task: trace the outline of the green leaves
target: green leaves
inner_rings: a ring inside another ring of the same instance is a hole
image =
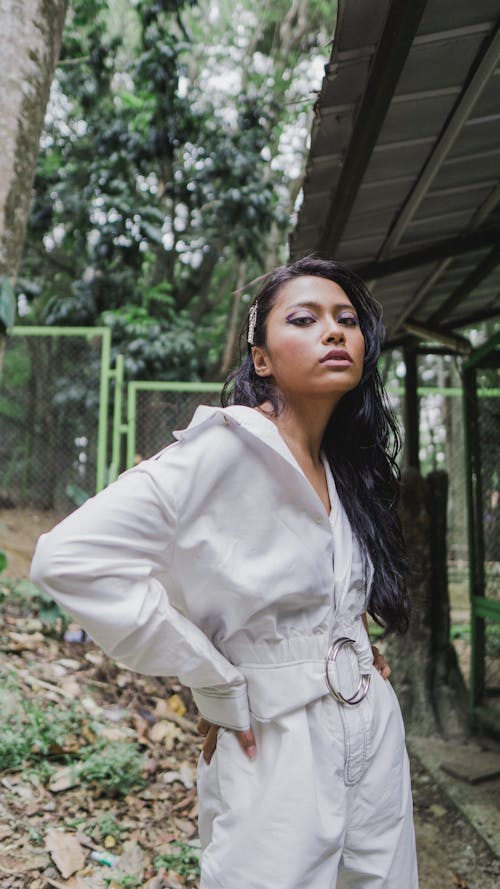
[[[13,326],[15,322],[16,312],[16,299],[14,290],[8,278],[4,275],[0,280],[0,333],[5,333],[7,329]]]
[[[318,40],[332,6],[324,0],[307,0],[314,27],[304,30],[288,0],[243,0],[238,4],[223,0],[214,6],[210,19],[194,0],[147,0],[115,6],[102,0],[75,0],[71,7],[38,166],[22,273],[31,290],[23,289],[34,308],[31,323],[86,325],[110,318],[115,345],[125,352],[127,373],[196,379],[215,374],[224,349],[232,294],[240,261],[245,262],[250,280],[263,272],[269,257],[283,259],[291,208],[290,189],[299,172],[288,162],[287,130],[312,103],[309,73],[294,79],[300,60]],[[146,317],[129,317],[132,306],[146,311]],[[274,163],[283,143],[285,157]]]

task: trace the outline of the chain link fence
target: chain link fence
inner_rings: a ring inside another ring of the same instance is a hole
[[[109,337],[105,350],[102,330],[64,330],[44,329],[29,333],[30,329],[19,328],[8,339],[0,388],[0,506],[14,507],[32,506],[46,510],[53,509],[65,514],[99,487],[99,465],[102,485],[109,458],[105,439],[113,432],[108,416],[107,389],[103,382],[103,371],[112,377],[109,367]],[[470,610],[463,402],[459,375],[452,379],[453,387],[420,387],[420,459],[423,476],[433,469],[446,469],[449,479],[448,522],[448,571],[452,620],[458,636],[457,645],[466,649]],[[123,436],[127,431],[127,450],[118,448],[120,468],[151,456],[173,441],[172,431],[186,427],[199,404],[220,404],[219,384],[129,382],[126,422],[119,411],[117,418]],[[486,596],[495,602],[500,600],[500,486],[498,460],[500,441],[500,372],[492,367],[477,373],[481,459]],[[491,690],[500,686],[500,625],[492,620],[486,627],[486,685]],[[388,390],[394,410],[403,427],[403,388]],[[443,365],[434,378],[443,379],[450,368]],[[467,652],[461,651],[461,664],[467,673]]]
[[[92,335],[60,335],[52,333],[25,333],[19,327],[7,340],[3,370],[0,382],[0,505],[9,508],[30,507],[62,513],[69,512],[87,494],[95,494],[98,456],[98,430],[101,398],[102,338],[95,330]]]
[[[174,441],[173,432],[187,427],[197,407],[202,404],[220,406],[220,385],[175,383],[129,383],[128,414],[129,427],[127,464],[131,465],[153,455]]]
[[[448,539],[448,575],[451,605],[459,622],[468,620],[469,601],[468,580],[468,544],[463,423],[463,409],[462,392],[460,388],[419,387],[420,435],[419,455],[421,472],[424,477],[430,472],[437,469],[446,471],[448,475],[447,535]],[[404,389],[389,391],[390,401],[401,428],[403,428],[404,402]]]
[[[419,387],[419,449],[420,469],[423,476],[437,469],[446,470],[448,477],[447,538],[449,599],[451,610],[451,632],[465,680],[469,682],[471,661],[469,546],[467,509],[466,468],[463,391],[459,373],[451,373],[452,386],[434,387]],[[485,595],[496,602],[500,600],[500,481],[499,474],[500,432],[500,375],[498,370],[488,369],[477,373],[477,395],[482,476]],[[485,628],[485,687],[489,695],[497,695],[500,690],[500,624],[487,620]],[[391,404],[402,429],[404,410],[404,389],[389,390]],[[435,375],[439,379],[450,375],[450,367],[443,359],[435,358]]]
[[[482,532],[484,548],[484,595],[489,602],[500,605],[500,398],[477,397],[479,448],[481,463],[481,493],[483,524]],[[500,709],[500,623],[496,620],[487,619],[485,623],[484,680],[484,699],[489,704],[493,704]],[[476,379],[479,395],[484,390],[500,389],[500,368],[477,369]]]

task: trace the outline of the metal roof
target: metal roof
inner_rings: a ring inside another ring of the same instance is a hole
[[[303,191],[303,201],[291,240],[292,257],[313,253],[334,258],[355,268],[371,285],[384,310],[388,347],[405,341],[419,327],[440,335],[500,314],[500,277],[497,270],[500,259],[500,1],[494,0],[339,0],[338,19],[333,49],[316,106]]]

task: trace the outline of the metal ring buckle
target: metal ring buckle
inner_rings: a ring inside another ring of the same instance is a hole
[[[338,691],[332,685],[329,674],[329,665],[330,661],[335,662],[339,651],[347,644],[354,645],[355,641],[347,637],[342,637],[332,642],[328,650],[325,661],[325,678],[330,693],[334,699],[343,704],[348,705],[354,705],[360,703],[366,695],[370,686],[371,674],[367,673],[361,674],[359,683],[352,697],[346,698]]]

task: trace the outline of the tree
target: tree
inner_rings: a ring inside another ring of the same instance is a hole
[[[446,528],[448,479],[445,470],[434,470],[424,479],[415,468],[407,468],[402,475],[400,514],[405,542],[409,559],[409,587],[412,609],[409,638],[393,636],[389,637],[387,646],[388,656],[394,671],[394,680],[405,719],[406,727],[417,735],[440,734],[446,738],[462,738],[468,735],[467,714],[467,695],[456,653],[450,638],[450,607],[448,585]]]
[[[0,142],[2,149],[0,156],[0,280],[2,284],[0,299],[0,370],[1,374],[6,328],[13,323],[15,305],[11,286],[15,281],[21,256],[29,208],[31,190],[38,154],[40,136],[51,83],[59,53],[67,4],[67,0],[54,0],[50,4],[39,0],[26,0],[21,4],[12,0],[0,0],[0,81],[2,85],[2,114],[0,118]]]
[[[328,8],[329,36],[334,27],[329,3],[281,0],[271,9],[267,3],[197,3],[192,0],[164,0],[137,4],[116,0],[94,4],[93,16],[70,15],[46,126],[20,286],[32,306],[31,320],[52,324],[110,323],[115,345],[125,352],[129,376],[196,379],[217,376],[232,357],[235,334],[245,310],[246,293],[231,297],[236,285],[260,274],[285,242],[300,164],[290,168],[290,147],[283,151],[283,138],[290,121],[312,105],[309,82],[301,68],[301,88],[292,86],[296,71],[314,49]],[[220,69],[226,80],[229,71],[237,72],[229,90],[215,77]],[[214,10],[220,15],[215,27]]]

